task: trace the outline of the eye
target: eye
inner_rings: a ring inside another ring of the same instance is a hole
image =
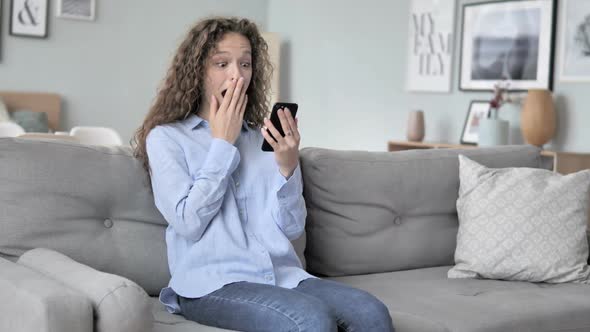
[[[242,65],[242,67],[246,68],[250,68],[251,67],[251,63],[247,62],[243,62]]]
[[[227,66],[227,62],[217,62],[215,65],[218,67],[223,68]]]

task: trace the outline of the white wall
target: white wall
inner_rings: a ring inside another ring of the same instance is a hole
[[[405,139],[406,114],[413,109],[423,109],[426,114],[426,140],[458,143],[469,102],[474,99],[488,99],[489,93],[458,92],[457,81],[460,42],[459,33],[462,3],[475,0],[458,0],[455,45],[455,71],[452,94],[408,93],[404,91],[409,8],[410,0],[367,0],[361,1],[339,0],[247,0],[185,0],[165,1],[151,0],[98,0],[97,20],[91,23],[54,18],[56,0],[51,2],[49,39],[40,40],[8,36],[8,18],[9,0],[1,0],[3,4],[2,39],[2,59],[0,63],[0,90],[48,91],[60,93],[64,98],[62,126],[65,130],[75,125],[102,125],[114,127],[128,141],[145,116],[176,47],[190,25],[201,17],[214,14],[239,15],[253,19],[263,27],[282,35],[281,100],[300,103],[300,125],[303,136],[302,145],[344,149],[385,150],[387,139]],[[590,132],[585,130],[590,122],[590,84],[563,84],[556,82],[555,89],[558,111],[558,134],[550,148],[571,151],[590,151]]]
[[[426,124],[426,141],[443,141],[458,144],[469,102],[475,99],[489,99],[492,93],[458,92],[458,72],[460,41],[459,33],[463,0],[459,0],[457,5],[453,85],[451,94],[408,93],[404,91],[409,12],[410,0],[372,0],[354,1],[346,0],[300,1],[271,0],[269,4],[268,21],[269,30],[279,32],[284,38],[281,80],[281,99],[298,102],[300,106],[300,124],[303,137],[301,146],[318,146],[341,149],[385,150],[387,140],[405,140],[406,115],[411,109],[425,110]],[[558,134],[548,147],[568,151],[590,151],[590,132],[586,130],[590,124],[590,84],[568,84],[556,82],[554,90],[558,109]],[[518,113],[506,117],[518,120]]]
[[[217,0],[213,1],[177,0],[172,1],[150,0],[97,0],[97,21],[89,22],[55,18],[55,1],[50,1],[49,39],[34,39],[9,36],[8,31],[10,0],[1,0],[3,5],[1,35],[2,51],[0,65],[0,90],[51,92],[58,93],[64,97],[62,128],[67,130],[76,125],[101,125],[113,127],[121,133],[125,142],[129,141],[135,130],[141,123],[155,96],[157,88],[164,75],[176,48],[192,24],[202,17],[212,15],[234,15],[248,17],[258,23],[261,28],[265,27],[269,0]]]

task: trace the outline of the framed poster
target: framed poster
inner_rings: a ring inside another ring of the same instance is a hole
[[[10,19],[10,35],[39,38],[47,38],[48,16],[48,0],[11,0]]]
[[[451,87],[454,29],[455,0],[412,0],[409,24],[409,29],[406,82],[406,90],[411,91],[438,92],[451,92]]]
[[[87,20],[91,21],[95,19],[96,4],[94,0],[57,0],[57,17],[64,18],[83,20]]]
[[[2,20],[3,16],[2,0],[0,0],[0,63],[2,59],[2,39],[3,33],[2,28],[3,24]]]
[[[563,7],[560,9],[561,13],[559,52],[560,63],[559,68],[559,73],[560,81],[571,82],[590,82],[590,0],[563,0]]]
[[[493,89],[495,83],[502,80],[508,80],[513,91],[522,91],[532,89],[552,89],[553,55],[555,30],[554,26],[556,11],[554,0],[507,0],[503,1],[469,4],[463,5],[462,40],[460,74],[460,90],[484,91]]]
[[[487,117],[490,110],[490,101],[472,101],[469,107],[460,140],[461,144],[477,145],[479,138],[479,126],[482,119]]]

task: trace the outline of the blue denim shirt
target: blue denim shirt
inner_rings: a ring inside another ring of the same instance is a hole
[[[305,271],[290,241],[299,237],[304,231],[306,211],[302,190],[302,179],[299,165],[288,180],[281,175],[273,153],[261,151],[263,137],[258,129],[249,128],[244,121],[240,135],[234,145],[222,139],[213,138],[207,121],[195,115],[191,115],[185,120],[158,126],[151,130],[146,140],[155,204],[168,223],[166,231],[167,252],[171,279],[167,287],[160,292],[160,300],[170,313],[180,313],[176,295],[191,298],[202,297],[231,282],[244,281],[294,288],[304,279],[314,277]]]

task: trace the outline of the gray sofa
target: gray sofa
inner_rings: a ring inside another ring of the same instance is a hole
[[[590,286],[578,284],[541,284],[492,280],[448,279],[447,272],[453,263],[458,223],[455,204],[458,190],[458,154],[464,154],[488,167],[542,167],[539,150],[529,145],[465,150],[433,150],[390,153],[382,152],[339,151],[312,148],[301,149],[301,161],[308,214],[306,234],[294,242],[295,248],[311,273],[364,289],[379,297],[389,308],[397,331],[460,332],[522,331],[590,331]],[[164,237],[165,221],[154,206],[145,172],[126,147],[95,147],[66,142],[4,138],[0,142],[0,311],[0,331],[37,331],[82,332],[95,330],[97,317],[92,305],[83,293],[39,271],[34,267],[18,263],[19,256],[34,248],[50,248],[97,270],[124,277],[135,282],[151,296],[154,332],[223,331],[185,320],[182,316],[167,313],[156,297],[169,278]],[[101,287],[99,277],[92,287]]]

